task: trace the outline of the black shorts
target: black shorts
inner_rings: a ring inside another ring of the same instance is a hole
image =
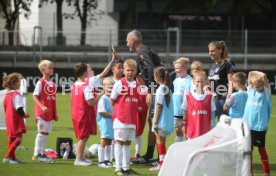
[[[183,116],[174,116],[174,118],[181,119],[183,119]]]
[[[263,147],[265,146],[265,142],[266,134],[267,131],[257,131],[251,130],[251,144],[252,146]]]

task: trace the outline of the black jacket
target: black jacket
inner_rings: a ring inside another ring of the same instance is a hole
[[[154,68],[158,66],[162,66],[160,57],[155,53],[155,51],[148,47],[144,45],[141,45],[141,46],[137,52],[137,59],[138,69],[138,73],[140,73],[145,82],[146,85],[149,86],[151,82],[154,82],[154,78],[153,73]]]

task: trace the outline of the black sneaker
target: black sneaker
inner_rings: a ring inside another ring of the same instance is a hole
[[[149,164],[150,163],[150,159],[145,157],[146,156],[144,156],[137,158],[137,159],[132,161],[133,164]]]
[[[159,165],[159,159],[154,159],[150,160],[150,165],[154,167]]]
[[[135,171],[134,170],[129,168],[129,169],[123,171],[124,174],[129,175],[139,175],[139,173]]]
[[[114,174],[116,175],[125,176],[126,175],[123,169],[118,169],[120,170],[116,170]]]

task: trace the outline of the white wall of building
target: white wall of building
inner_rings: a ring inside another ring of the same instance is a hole
[[[29,19],[25,19],[24,17],[20,16],[20,28],[21,36],[21,40],[23,45],[32,45],[33,28],[38,25],[42,27],[43,40],[42,41],[44,46],[50,45],[52,44],[51,39],[56,36],[57,29],[56,24],[56,3],[50,4],[44,4],[42,8],[38,8],[38,1],[33,1],[32,8],[32,13]],[[111,31],[112,39],[111,43],[115,45],[118,43],[118,21],[119,17],[117,13],[110,12],[112,8],[109,6],[113,4],[113,0],[99,0],[99,5],[98,9],[102,9],[105,13],[96,21],[92,21],[90,26],[87,27],[86,45],[95,46],[108,46],[110,37],[109,34]],[[66,45],[80,45],[80,34],[81,30],[80,19],[76,17],[73,19],[65,19],[63,16],[63,34],[66,39]],[[67,6],[66,1],[63,4],[63,13],[74,13],[75,8],[71,6]]]

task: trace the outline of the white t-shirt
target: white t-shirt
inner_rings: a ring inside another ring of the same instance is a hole
[[[102,97],[98,102],[97,112],[101,113],[102,112],[107,112],[105,106],[104,100]]]
[[[89,86],[87,86],[84,90],[84,96],[86,101],[94,98],[92,91],[92,88]],[[78,86],[85,84],[84,82],[75,82],[75,85]]]
[[[205,99],[207,95],[206,93],[202,94],[198,94],[193,91],[191,93],[194,98],[199,101],[203,100]],[[184,95],[183,100],[183,104],[182,102],[181,108],[185,110],[186,112],[188,108],[188,107],[186,95]],[[212,96],[211,105],[211,111],[216,111],[215,100],[214,101],[214,96]]]
[[[156,91],[155,100],[157,104],[163,105],[164,95],[165,94],[160,91],[163,89],[158,88]]]
[[[114,100],[116,100],[121,93],[122,89],[122,83],[120,79],[119,81],[115,82],[115,83],[112,90],[110,98]],[[132,124],[124,124],[121,122],[116,118],[115,118],[113,123],[113,127],[114,129],[119,128],[136,128],[136,126]],[[135,88],[136,86],[136,81],[130,81],[132,82],[127,81],[128,86],[132,88]]]
[[[13,106],[15,110],[16,110],[21,107],[23,108],[24,107],[23,102],[22,96],[17,94],[17,95],[14,96],[13,101]]]
[[[88,80],[88,85],[92,88],[93,88],[97,87],[101,85],[101,80],[100,75],[95,75],[97,76],[89,77]]]

